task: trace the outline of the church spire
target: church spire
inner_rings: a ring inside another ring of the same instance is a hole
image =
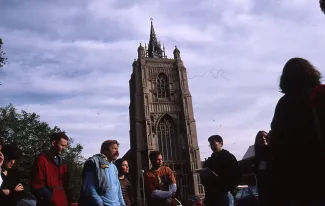
[[[153,24],[153,20],[151,17],[151,24],[150,37],[148,47],[148,57],[151,58],[164,58],[163,50],[162,50],[160,42],[157,40]]]

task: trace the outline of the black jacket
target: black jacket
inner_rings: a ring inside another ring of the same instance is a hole
[[[237,187],[239,183],[240,177],[240,173],[238,163],[234,155],[227,150],[223,150],[217,153],[214,153],[205,161],[204,166],[209,168],[215,172],[219,176],[214,179],[202,179],[203,186],[205,187],[205,194],[206,200],[216,195],[228,193],[226,192],[231,191]]]
[[[0,205],[3,206],[12,206],[16,205],[16,203],[25,197],[25,193],[24,191],[20,191],[18,192],[13,189],[20,183],[20,174],[18,171],[11,169],[10,168],[7,172],[7,176],[5,175],[1,172],[1,177],[2,175],[3,182],[0,188]],[[2,191],[4,189],[8,189],[10,190],[10,194],[9,195],[5,195]]]
[[[323,199],[324,195],[323,190],[325,182],[325,171],[323,162],[325,157],[324,150],[325,152],[325,122],[324,103],[321,108],[315,108],[316,113],[319,121],[319,129],[321,129],[322,138],[318,140],[314,114],[313,113],[313,107],[308,93],[302,92],[295,94],[286,94],[278,101],[271,125],[272,135],[269,143],[272,159],[272,190],[275,195],[280,193],[279,188],[283,189],[283,191],[290,191],[290,195],[286,192],[286,197],[313,199]]]

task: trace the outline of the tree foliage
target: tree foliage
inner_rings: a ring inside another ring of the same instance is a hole
[[[320,7],[323,13],[325,14],[325,0],[320,0],[319,3],[320,3]]]
[[[7,60],[6,56],[5,58],[5,54],[2,50],[2,47],[3,43],[2,39],[0,37],[0,67],[3,67]]]
[[[23,153],[23,157],[15,162],[16,167],[22,174],[22,181],[28,194],[30,195],[29,188],[29,180],[31,167],[36,156],[41,152],[49,149],[50,143],[49,137],[55,132],[63,131],[58,127],[56,126],[52,128],[45,122],[40,121],[40,116],[35,113],[28,113],[25,111],[17,112],[14,106],[11,104],[0,109],[0,134],[2,134],[5,144],[16,143]],[[80,155],[83,148],[80,144],[72,147],[73,139],[70,138],[69,144],[63,155],[64,160],[67,162],[70,171],[72,175],[70,175],[70,193],[74,202],[79,199],[79,193],[81,185],[81,174],[84,158]]]

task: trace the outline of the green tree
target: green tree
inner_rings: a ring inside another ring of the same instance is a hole
[[[5,58],[5,54],[2,50],[2,47],[3,43],[2,39],[0,37],[0,67],[3,67],[7,60],[6,56]],[[1,85],[2,85],[1,81],[0,84]]]
[[[5,58],[5,54],[2,50],[2,48],[3,42],[1,38],[0,39],[0,67],[3,67],[7,60],[7,58]]]
[[[49,136],[55,132],[63,131],[58,127],[56,126],[52,128],[45,122],[40,121],[40,116],[35,113],[28,113],[25,111],[17,112],[14,106],[11,104],[0,109],[0,133],[2,134],[5,144],[16,143],[23,153],[23,157],[17,161],[16,166],[17,169],[22,172],[22,182],[28,195],[31,195],[29,191],[30,186],[29,185],[30,170],[36,156],[44,150],[48,150],[50,145]],[[70,171],[74,175],[70,175],[70,190],[69,192],[73,201],[77,201],[79,199],[79,195],[81,184],[81,175],[84,159],[81,154],[83,147],[79,144],[72,147],[73,139],[70,139],[68,147],[62,156],[67,163]]]
[[[320,3],[320,7],[323,13],[325,14],[325,0],[320,0],[319,3]]]

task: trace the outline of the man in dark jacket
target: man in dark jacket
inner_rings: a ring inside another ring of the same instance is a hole
[[[228,192],[233,190],[238,186],[240,175],[238,164],[235,156],[226,150],[222,149],[223,145],[223,140],[221,136],[217,135],[214,135],[208,138],[211,148],[213,152],[211,156],[205,161],[204,166],[212,170],[218,176],[202,177],[201,175],[203,185],[205,189],[205,202],[204,202],[206,206],[228,206],[229,204]]]
[[[37,201],[37,205],[44,206],[50,205],[67,206],[69,205],[67,191],[68,193],[68,187],[69,175],[67,166],[60,155],[63,150],[68,146],[68,141],[69,139],[64,132],[54,133],[50,140],[51,142],[51,146],[50,150],[42,152],[36,159],[33,166],[32,170],[31,185],[32,191],[36,197]]]

